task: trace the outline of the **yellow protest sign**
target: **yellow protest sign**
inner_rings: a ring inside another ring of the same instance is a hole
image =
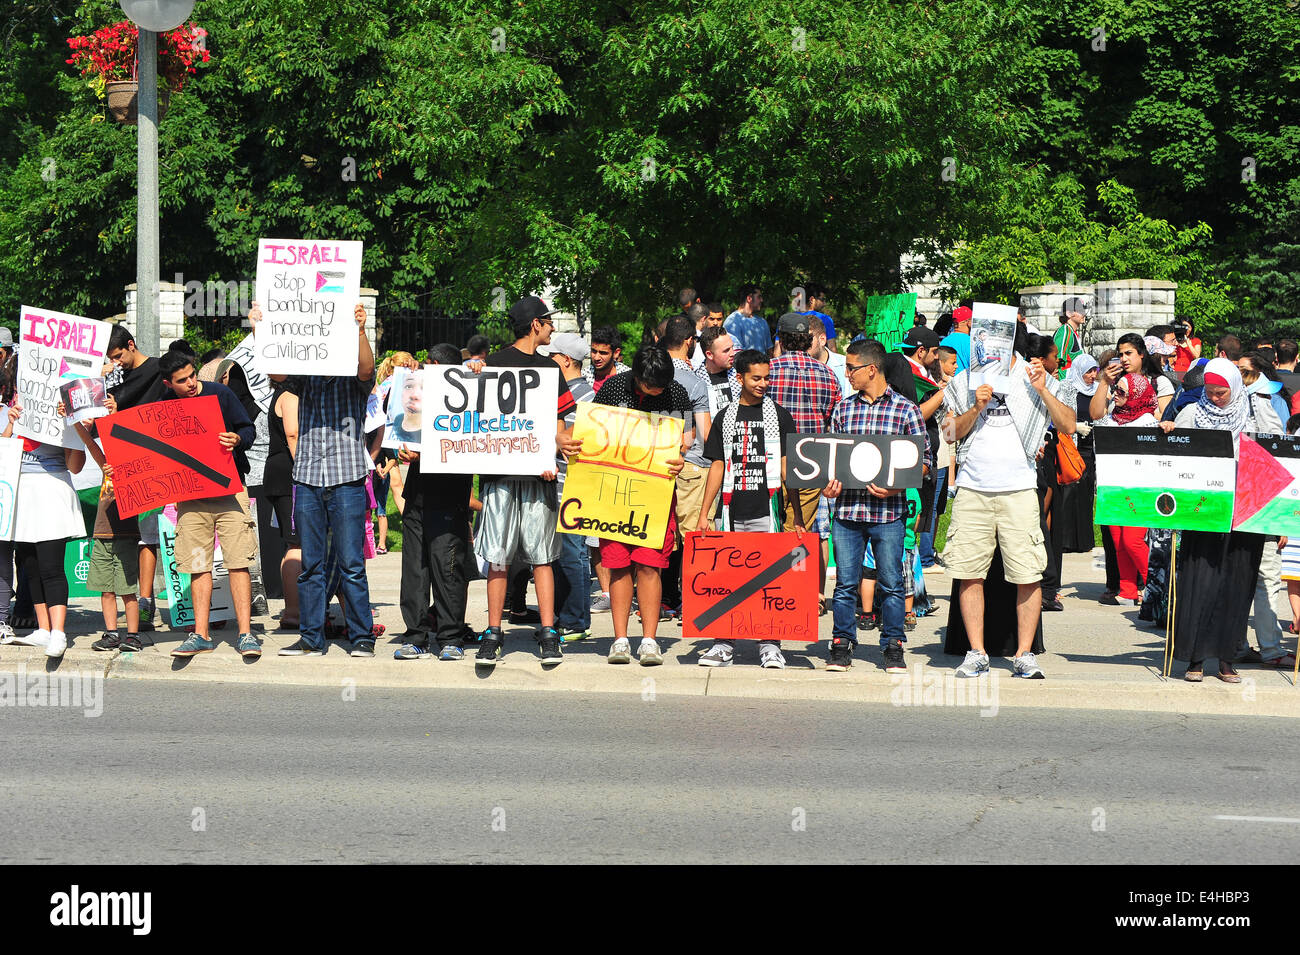
[[[569,461],[557,526],[557,532],[593,536],[658,549],[665,539],[674,486],[667,462],[681,456],[682,420],[667,416],[583,402],[578,404],[573,434],[584,443],[579,456]]]

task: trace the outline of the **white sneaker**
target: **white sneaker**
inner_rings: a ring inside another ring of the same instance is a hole
[[[12,644],[16,641],[17,636],[11,626],[7,623],[0,623],[0,645]]]
[[[15,636],[11,642],[16,645],[25,646],[41,647],[43,648],[48,645],[50,637],[49,631],[37,630],[26,636]]]
[[[1036,664],[1035,656],[1031,651],[1014,658],[1013,663],[1013,676],[1030,679],[1044,679],[1045,675],[1041,668]]]
[[[715,642],[713,646],[699,658],[699,665],[706,667],[726,667],[732,665],[734,653],[732,645],[724,642]]]
[[[786,661],[778,644],[765,642],[760,645],[760,667],[765,668],[782,669],[786,668]]]
[[[652,639],[646,638],[641,641],[638,650],[638,655],[639,663],[643,666],[661,665],[663,661],[662,653],[656,641]]]
[[[975,650],[971,650],[966,653],[963,663],[955,670],[955,676],[965,678],[983,676],[989,672],[989,659],[987,654]]]
[[[68,644],[66,633],[62,631],[53,631],[50,635],[45,652],[48,658],[59,658],[63,656]]]
[[[616,639],[607,657],[607,661],[612,664],[627,664],[631,662],[631,652],[629,640],[625,638]]]

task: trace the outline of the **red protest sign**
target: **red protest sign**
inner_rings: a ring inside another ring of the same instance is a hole
[[[214,395],[144,404],[97,420],[98,431],[108,462],[113,468],[113,481],[119,513],[125,518],[177,502],[235,494],[242,488],[232,453],[219,444],[219,435],[226,429],[218,400]]]
[[[685,536],[683,556],[683,636],[688,639],[707,637],[730,639],[787,640],[811,642],[818,641],[818,557],[812,548],[820,545],[816,536],[793,533],[690,533]]]

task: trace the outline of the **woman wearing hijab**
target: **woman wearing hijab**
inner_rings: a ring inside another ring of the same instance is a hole
[[[1095,482],[1095,456],[1088,405],[1097,388],[1098,361],[1085,353],[1076,357],[1067,371],[1065,382],[1075,396],[1075,403],[1078,425],[1075,438],[1077,448],[1086,466],[1084,473],[1077,482],[1059,487],[1060,506],[1057,517],[1060,527],[1062,553],[1090,553],[1095,546],[1093,513]]]
[[[1119,595],[1114,597],[1103,597],[1102,602],[1110,605],[1129,606],[1140,606],[1143,598],[1138,588],[1138,581],[1147,581],[1149,550],[1146,540],[1147,528],[1110,525],[1106,530],[1111,536],[1115,546],[1120,575]],[[1155,427],[1157,423],[1158,401],[1156,392],[1147,376],[1139,372],[1126,374],[1116,383],[1114,405],[1110,414],[1097,422],[1097,426],[1144,427]]]
[[[1244,639],[1265,539],[1262,535],[1234,531],[1226,534],[1183,530],[1174,569],[1178,600],[1174,610],[1174,659],[1189,663],[1183,679],[1192,682],[1202,682],[1205,659],[1218,659],[1218,677],[1226,683],[1240,683],[1240,678],[1230,662]],[[1205,366],[1203,395],[1197,403],[1184,408],[1173,423],[1162,422],[1162,430],[1187,429],[1225,430],[1233,434],[1235,448],[1240,434],[1281,433],[1282,427],[1265,396],[1247,394],[1237,365],[1225,358],[1215,358]]]

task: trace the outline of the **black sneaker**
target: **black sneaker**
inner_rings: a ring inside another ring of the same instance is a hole
[[[325,653],[325,649],[313,647],[302,639],[289,646],[279,650],[277,655],[284,656],[323,656]]]
[[[142,644],[137,634],[128,634],[120,641],[119,649],[123,652],[138,652],[142,650]]]
[[[495,667],[502,653],[502,631],[498,628],[488,628],[481,634],[478,651],[475,658],[476,666]]]
[[[374,648],[376,643],[370,639],[360,639],[352,642],[352,647],[349,656],[362,658],[367,657],[373,658],[375,654]]]
[[[116,631],[105,631],[100,639],[92,644],[91,649],[99,651],[110,651],[118,649],[121,645],[121,639]]]
[[[1042,599],[1042,612],[1064,612],[1064,606],[1056,595],[1044,595]]]
[[[885,669],[887,673],[907,673],[902,643],[897,641],[891,641],[884,649],[883,654]]]
[[[857,615],[857,628],[861,631],[871,631],[878,628],[878,621],[876,613],[862,612]]]
[[[834,638],[831,643],[829,653],[827,671],[845,671],[852,666],[852,644],[849,640],[841,638]]]
[[[554,628],[543,628],[539,642],[539,648],[542,666],[557,665],[563,662],[563,652],[558,631]]]

